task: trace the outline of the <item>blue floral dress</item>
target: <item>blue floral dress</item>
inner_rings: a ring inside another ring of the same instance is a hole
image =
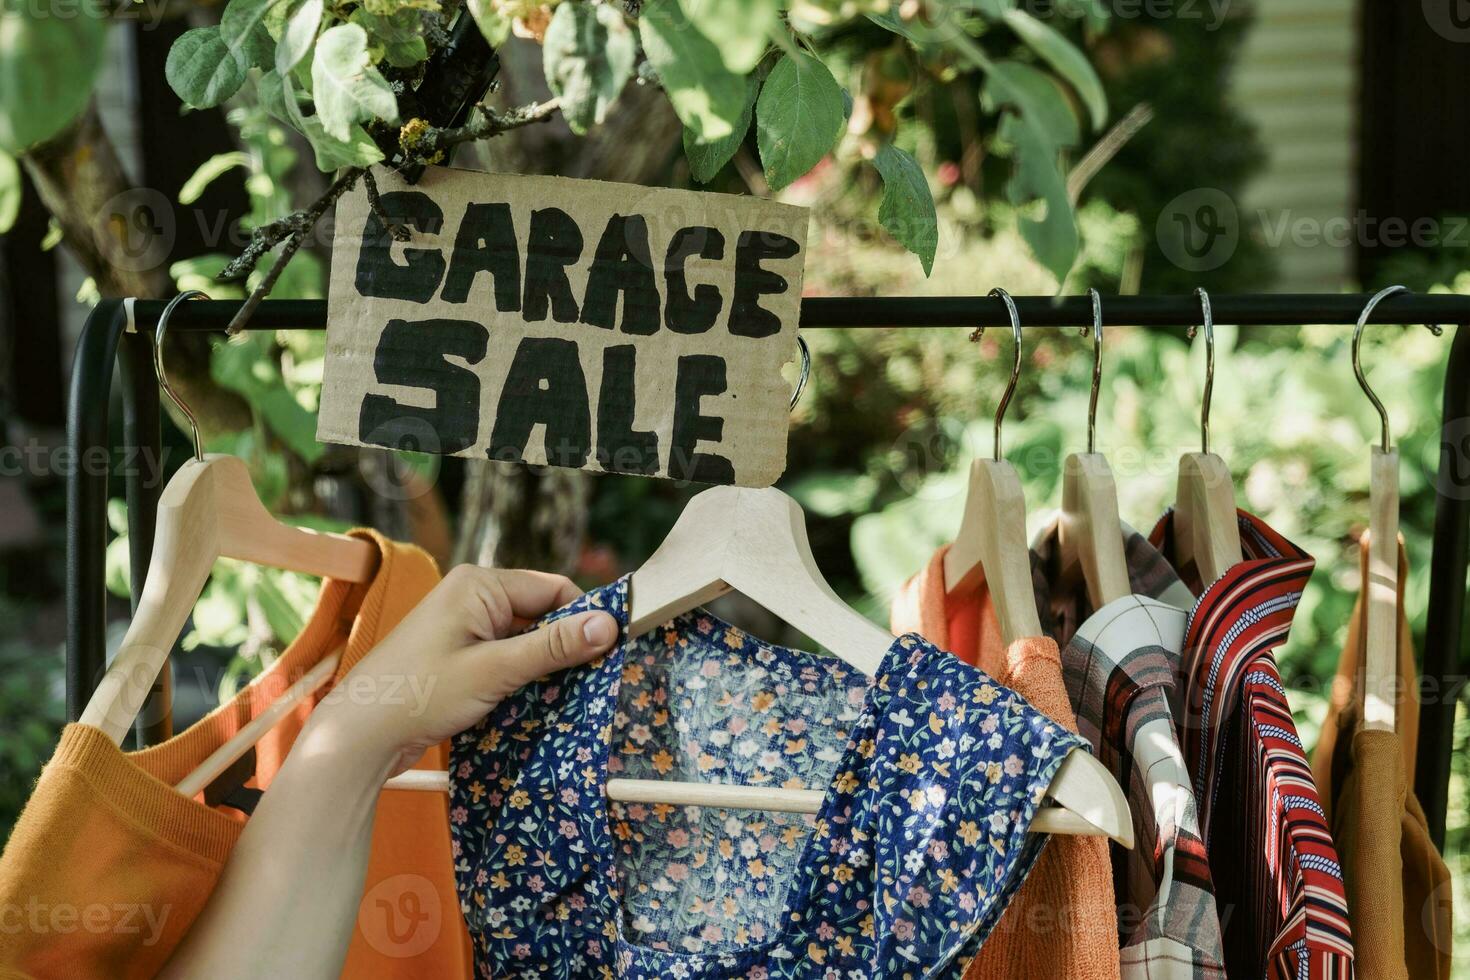
[[[482,977],[754,979],[957,978],[1037,858],[1046,836],[1026,832],[1065,754],[1084,744],[988,676],[912,634],[897,638],[872,679],[831,657],[769,645],[701,610],[686,614],[641,637],[627,638],[627,579],[584,595],[549,619],[595,608],[611,612],[625,628],[621,643],[600,660],[529,684],[454,742],[451,761],[451,829],[458,890]],[[603,788],[608,775],[820,789],[827,793],[818,815],[609,803]]]

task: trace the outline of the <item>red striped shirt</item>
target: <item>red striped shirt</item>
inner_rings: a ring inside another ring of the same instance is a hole
[[[1238,511],[1243,560],[1205,588],[1193,568],[1178,568],[1197,599],[1188,619],[1174,713],[1199,808],[1200,825],[1215,886],[1228,975],[1279,980],[1331,980],[1353,976],[1353,952],[1341,868],[1308,763],[1294,724],[1272,651],[1284,641],[1315,560],[1251,514]],[[1170,560],[1174,560],[1173,515],[1170,511],[1156,524],[1150,539]]]

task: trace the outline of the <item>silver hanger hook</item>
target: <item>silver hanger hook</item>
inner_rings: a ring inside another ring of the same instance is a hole
[[[1018,311],[1013,300],[1007,291],[998,287],[990,291],[989,296],[1001,299],[1006,307],[1012,331],[1014,348],[1014,356],[1011,376],[997,408],[994,423],[994,459],[999,462],[1002,458],[1002,425],[1005,414],[1018,384],[1022,360],[1022,333]],[[979,326],[972,333],[970,339],[977,342],[983,335],[984,328]]]
[[[1201,426],[1202,452],[1209,455],[1209,422],[1215,367],[1215,346],[1211,303],[1207,292],[1202,288],[1194,290],[1200,301],[1206,345],[1206,376],[1201,407]],[[1192,326],[1188,329],[1187,336],[1192,340],[1196,335],[1196,328]]]
[[[798,334],[797,341],[801,357],[800,370],[796,385],[790,399],[789,410],[794,410],[802,395],[809,379],[812,363],[812,359],[809,347],[804,338]]]
[[[201,298],[208,299],[207,294],[200,290],[188,290],[178,295],[168,303],[159,317],[154,338],[153,359],[156,376],[163,391],[178,410],[188,420],[196,459],[203,463],[205,459],[199,426],[196,415],[174,388],[168,379],[164,366],[162,352],[164,339],[169,321],[175,309],[184,301]]]
[[[1091,299],[1093,321],[1092,325],[1094,353],[1093,368],[1088,415],[1087,442],[1087,454],[1095,453],[1096,416],[1101,382],[1103,329],[1101,299],[1099,291],[1095,288],[1090,288],[1088,292]],[[1085,326],[1081,331],[1085,337],[1089,331]]]
[[[1356,322],[1351,345],[1351,356],[1354,373],[1361,388],[1379,415],[1381,426],[1381,450],[1386,453],[1391,450],[1391,431],[1388,415],[1385,407],[1368,382],[1361,366],[1360,349],[1363,330],[1373,310],[1384,299],[1395,294],[1411,292],[1403,285],[1391,285],[1375,293],[1365,305]],[[1432,333],[1438,336],[1443,332],[1437,324],[1424,324]]]

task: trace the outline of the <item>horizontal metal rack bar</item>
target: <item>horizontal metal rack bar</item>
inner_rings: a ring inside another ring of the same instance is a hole
[[[1003,326],[1009,323],[1002,300],[981,295],[941,297],[803,297],[799,325],[810,328],[945,327]],[[1223,294],[1209,297],[1215,323],[1253,326],[1355,323],[1371,294]],[[1201,306],[1195,294],[1146,296],[1105,296],[1101,302],[1104,326],[1182,327],[1200,322]],[[1399,294],[1382,300],[1369,319],[1373,323],[1470,323],[1470,296],[1447,294]],[[1061,297],[1014,296],[1023,327],[1083,326],[1092,323],[1091,301],[1086,295]],[[324,329],[328,307],[325,300],[267,300],[260,305],[245,329]],[[180,305],[169,329],[222,331],[240,306],[237,300],[201,300]],[[155,324],[167,301],[139,300],[134,307],[135,323],[148,328]]]

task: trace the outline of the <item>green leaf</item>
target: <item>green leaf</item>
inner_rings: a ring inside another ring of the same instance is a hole
[[[325,278],[320,260],[312,253],[303,250],[296,253],[281,274],[271,292],[271,296],[283,299],[323,299],[322,286]],[[267,269],[257,268],[251,275],[246,283],[253,289],[267,273]]]
[[[250,158],[240,150],[215,155],[201,164],[180,189],[178,197],[179,203],[186,205],[194,204],[203,193],[209,184],[228,171],[237,167],[250,168]]]
[[[260,567],[254,581],[251,596],[263,615],[274,636],[282,642],[289,642],[305,627],[303,612],[293,604],[285,589],[291,573]]]
[[[360,24],[369,35],[373,54],[380,47],[382,57],[395,67],[404,68],[412,67],[427,59],[428,50],[423,33],[423,22],[420,11],[412,7],[403,7],[386,16],[380,16],[360,7],[351,14],[351,21]]]
[[[174,92],[187,104],[195,108],[206,108],[218,105],[233,95],[243,83],[246,75],[246,66],[222,39],[220,27],[194,28],[180,36],[171,47],[166,61],[165,76]]]
[[[1002,122],[998,135],[1015,144],[1017,169],[1007,186],[1007,195],[1017,206],[1036,199],[1044,202],[1045,212],[1040,218],[1021,216],[1020,233],[1037,258],[1056,276],[1059,283],[1064,282],[1076,258],[1079,246],[1079,237],[1065,181],[1057,167],[1056,149],[1039,137],[1036,128],[1026,125],[1016,116],[1008,115]]]
[[[383,160],[383,153],[360,125],[351,126],[348,140],[340,140],[328,134],[317,117],[304,115],[291,85],[274,71],[262,75],[257,82],[257,90],[263,107],[273,116],[291,126],[304,135],[312,147],[316,164],[319,170],[328,174],[342,167],[364,167]]]
[[[130,582],[131,572],[129,542],[127,535],[123,534],[109,542],[105,550],[105,586],[108,592],[116,596],[127,598],[131,595]]]
[[[726,68],[742,76],[753,70],[766,51],[770,38],[780,27],[780,6],[776,0],[678,0],[688,21],[717,47]]]
[[[699,141],[708,142],[730,135],[741,114],[746,94],[745,80],[725,67],[718,48],[688,21],[676,0],[651,0],[643,6],[639,21],[640,38],[646,55],[656,71],[678,117]]]
[[[241,54],[247,66],[267,70],[271,68],[274,62],[276,43],[263,23],[256,23],[244,38],[241,48]]]
[[[245,290],[238,284],[219,282],[216,277],[235,256],[220,253],[207,253],[202,255],[176,261],[169,266],[169,275],[174,282],[177,293],[192,289],[200,289],[216,299],[244,298]]]
[[[284,383],[272,346],[274,342],[269,333],[254,333],[243,338],[216,345],[211,358],[211,376],[216,383],[242,395],[275,435],[300,458],[311,464],[320,458],[325,448],[315,440],[315,417],[295,400]]]
[[[755,71],[746,76],[746,97],[744,107],[730,134],[706,143],[699,142],[693,131],[687,127],[682,130],[683,145],[693,178],[700,183],[708,183],[713,180],[743,143],[748,133],[760,87],[760,79]]]
[[[242,68],[255,67],[269,70],[274,60],[274,42],[266,28],[264,21],[271,9],[283,0],[230,0],[222,13],[219,27],[220,37]]]
[[[128,533],[128,507],[126,499],[114,497],[109,499],[106,506],[106,518],[109,528],[117,535],[122,536]]]
[[[356,124],[350,127],[348,138],[343,141],[326,132],[317,117],[305,117],[303,132],[312,146],[317,167],[324,173],[331,173],[343,167],[365,167],[381,161],[384,154],[363,127]]]
[[[876,478],[866,474],[842,473],[818,471],[802,477],[786,487],[787,492],[799,503],[806,512],[827,518],[836,518],[851,514],[861,514],[870,510],[879,488]]]
[[[12,228],[18,215],[23,195],[23,185],[19,168],[15,158],[0,150],[0,234],[4,234]]]
[[[505,43],[510,33],[512,25],[510,19],[502,15],[491,0],[468,0],[468,6],[471,14],[482,34],[493,48]]]
[[[564,3],[557,7],[545,34],[543,48],[544,73],[550,90],[561,99],[561,112],[574,132],[585,133],[590,126],[602,122],[608,109],[617,98],[632,73],[636,56],[636,44],[619,11],[606,4]]]
[[[804,52],[794,52],[783,57],[775,66],[763,86],[756,108],[757,141],[766,179],[772,190],[780,190],[805,174],[831,150],[840,136],[845,122],[845,106],[842,89],[822,62]]]
[[[1003,19],[1025,43],[1075,89],[1088,110],[1093,128],[1098,129],[1105,125],[1107,114],[1107,101],[1102,84],[1094,69],[1082,52],[1065,37],[1050,26],[1018,8],[1004,12]]]
[[[934,40],[932,36],[922,33],[913,26],[901,19],[897,11],[890,4],[890,9],[880,12],[870,12],[865,15],[872,22],[908,40],[917,46],[922,46],[928,42]]]
[[[86,107],[102,62],[105,33],[105,12],[89,0],[76,8],[67,7],[68,17],[44,3],[6,3],[0,16],[0,151],[15,155],[58,134]]]
[[[1028,125],[1036,129],[1038,137],[1056,149],[1074,146],[1080,141],[1080,130],[1077,118],[1058,83],[1047,73],[1029,64],[1015,61],[998,61],[989,67],[982,99],[988,111],[996,111],[1005,106],[1015,107]]]
[[[274,66],[277,73],[284,76],[305,58],[316,38],[323,14],[323,0],[292,0],[286,8],[286,15],[275,51]]]
[[[394,124],[399,120],[396,98],[391,88],[369,59],[366,33],[360,25],[348,23],[330,28],[318,39],[312,66],[313,97],[319,121],[328,135],[345,143],[353,141],[353,125],[378,119]]]
[[[878,212],[880,224],[905,248],[919,257],[926,276],[931,274],[937,247],[938,234],[936,209],[928,183],[917,161],[908,153],[890,143],[883,146],[873,161],[884,181],[884,190]]]

